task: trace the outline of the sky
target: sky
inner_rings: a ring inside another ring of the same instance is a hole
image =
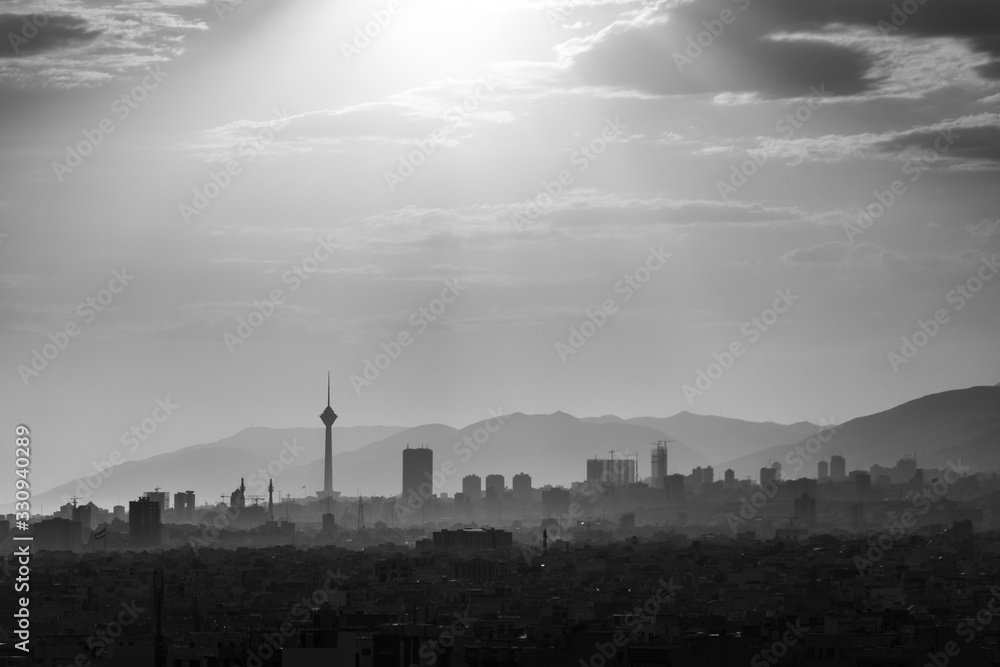
[[[34,435],[33,477],[39,487],[53,486],[105,459],[131,429],[146,426],[135,459],[229,436],[248,426],[319,426],[328,370],[338,425],[446,423],[458,427],[504,412],[669,416],[681,410],[753,420],[841,422],[938,391],[1000,382],[1000,290],[992,258],[1000,248],[1000,5],[974,0],[658,0],[353,0],[349,2],[10,0],[0,3],[0,352],[3,424],[27,423]]]

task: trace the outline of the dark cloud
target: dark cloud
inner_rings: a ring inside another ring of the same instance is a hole
[[[958,127],[948,130],[919,130],[876,144],[876,148],[886,153],[897,153],[910,149],[918,149],[926,153],[938,153],[945,157],[979,161],[1000,162],[1000,126],[993,124],[967,127]]]
[[[85,20],[69,15],[22,14],[0,14],[0,58],[22,57],[73,46],[91,41],[101,34],[101,30],[89,30]]]
[[[810,87],[823,85],[832,95],[853,95],[873,88],[879,83],[871,74],[871,57],[858,49],[815,39],[788,38],[788,33],[826,33],[851,26],[881,30],[883,34],[916,37],[950,37],[967,40],[971,48],[994,59],[979,69],[981,76],[1000,79],[1000,3],[977,0],[845,0],[696,0],[671,7],[662,5],[659,16],[640,22],[616,25],[574,57],[574,72],[588,83],[634,89],[661,94],[733,93],[752,92],[775,98],[808,95]]]

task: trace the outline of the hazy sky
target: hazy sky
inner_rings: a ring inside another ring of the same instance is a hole
[[[986,259],[1000,249],[1000,5],[976,0],[893,1],[889,0],[696,0],[689,2],[459,0],[124,2],[56,0],[0,3],[0,348],[3,423],[33,427],[35,484],[51,487],[106,457],[130,427],[157,416],[157,399],[179,405],[129,459],[221,438],[250,425],[319,426],[328,368],[339,425],[444,423],[460,426],[489,417],[489,410],[666,416],[682,410],[752,419],[845,421],[935,391],[1000,381],[1000,280]]]

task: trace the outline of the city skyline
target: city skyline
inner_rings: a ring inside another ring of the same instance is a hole
[[[556,10],[521,0],[407,2],[363,49],[354,43],[385,4],[376,0],[318,10],[305,3],[221,2],[117,6],[19,2],[17,12],[54,14],[41,29],[11,13],[1,23],[17,40],[0,45],[0,149],[0,310],[0,385],[10,410],[53,446],[38,451],[40,468],[69,475],[103,456],[162,403],[179,406],[128,454],[132,459],[226,437],[249,425],[304,426],[316,417],[308,407],[316,367],[332,370],[332,397],[349,425],[465,424],[491,406],[533,414],[664,416],[684,410],[758,421],[846,420],[942,390],[1000,382],[1000,357],[994,344],[1000,301],[991,263],[1000,237],[994,190],[1000,87],[991,67],[996,9],[972,0],[894,17],[893,0],[800,6],[783,0],[766,11],[726,0],[674,3],[587,0]],[[296,44],[277,58],[270,44]]]

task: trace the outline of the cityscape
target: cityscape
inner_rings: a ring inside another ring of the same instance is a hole
[[[357,497],[331,488],[336,414],[326,396],[322,458],[313,467],[316,492],[304,498],[274,500],[274,479],[268,480],[266,498],[251,495],[243,477],[232,493],[198,505],[196,491],[153,490],[111,509],[73,499],[49,516],[31,515],[32,574],[17,578],[16,512],[0,521],[6,576],[35,591],[31,632],[44,637],[29,657],[7,649],[4,664],[187,665],[582,665],[772,664],[924,664],[943,655],[959,664],[994,664],[1000,653],[1000,633],[991,618],[1000,611],[1000,517],[995,515],[1000,488],[997,470],[976,470],[985,449],[996,450],[998,386],[972,388],[921,399],[921,412],[961,399],[993,411],[987,443],[939,467],[922,466],[916,454],[855,470],[843,454],[843,434],[857,432],[884,415],[821,426],[753,478],[738,479],[732,467],[717,476],[712,465],[672,473],[670,436],[648,444],[648,476],[640,475],[640,454],[618,451],[577,461],[581,480],[567,487],[544,484],[529,474],[465,474],[456,493],[439,492],[451,462],[435,468],[435,451],[427,446],[403,447],[398,495]],[[19,639],[12,627],[2,639],[9,648]],[[975,645],[962,660],[959,641]],[[961,420],[982,416],[968,406]],[[11,597],[4,614],[17,618]]]
[[[0,466],[0,667],[1000,667],[1000,1],[972,0],[0,0],[0,422],[9,443]]]

